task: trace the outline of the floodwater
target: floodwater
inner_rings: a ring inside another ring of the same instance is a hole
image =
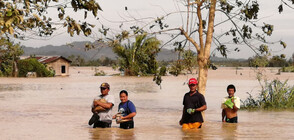
[[[205,97],[207,102],[208,108],[205,112],[205,122],[202,128],[198,130],[182,130],[178,123],[181,117],[182,107],[182,101],[184,93],[188,91],[188,86],[185,84],[192,75],[188,75],[176,77],[172,76],[163,77],[163,82],[161,88],[152,82],[152,77],[145,77],[93,76],[93,69],[87,68],[83,69],[71,68],[71,76],[67,77],[41,78],[0,78],[0,139],[3,140],[72,140],[85,140],[98,139],[109,140],[124,139],[128,140],[132,139],[141,140],[149,139],[153,140],[162,139],[172,139],[170,140],[187,139],[294,139],[294,112],[284,111],[254,111],[256,112],[242,111],[238,111],[238,124],[227,124],[221,122],[221,113],[220,104],[222,97],[226,96],[226,86],[232,83],[236,85],[237,89],[236,95],[244,100],[247,96],[246,92],[254,93],[260,89],[256,80],[248,78],[230,78],[224,79],[211,77],[207,84],[207,91]],[[129,99],[134,102],[137,109],[137,114],[135,118],[135,129],[127,130],[118,129],[119,125],[113,121],[112,128],[103,129],[99,128],[94,129],[87,125],[88,121],[91,116],[90,108],[93,98],[99,94],[99,85],[103,82],[108,82],[111,87],[110,94],[115,95],[115,105],[112,111],[116,112],[119,102],[119,98],[118,94],[120,90],[125,89],[129,92]],[[289,83],[293,85],[294,81],[290,79]]]

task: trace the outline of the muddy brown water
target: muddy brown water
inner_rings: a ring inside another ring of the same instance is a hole
[[[288,111],[254,111],[256,112],[242,111],[238,112],[239,120],[239,124],[227,124],[221,122],[221,113],[220,104],[222,97],[226,96],[226,85],[233,83],[236,85],[237,89],[236,95],[244,100],[247,96],[246,92],[250,92],[254,93],[260,91],[257,80],[252,79],[215,79],[211,78],[207,84],[207,91],[205,97],[207,102],[208,108],[205,112],[205,122],[202,128],[198,130],[193,130],[183,131],[178,124],[182,110],[182,101],[184,93],[188,91],[186,83],[190,75],[175,77],[171,76],[165,77],[161,88],[153,83],[152,77],[129,77],[111,76],[95,77],[90,70],[72,70],[72,75],[68,77],[42,78],[0,78],[0,140],[58,140],[74,140],[103,139],[107,140],[122,139],[145,139],[215,139],[294,139],[294,112]],[[86,124],[91,116],[90,108],[93,98],[99,94],[99,84],[102,82],[108,82],[111,87],[110,94],[115,95],[115,105],[113,109],[116,113],[119,102],[119,98],[118,94],[120,90],[125,89],[129,92],[129,98],[136,106],[137,110],[137,114],[135,118],[135,128],[131,130],[126,130],[118,129],[119,125],[113,121],[112,128],[103,129],[99,128],[94,129]],[[290,85],[294,81],[290,79]]]

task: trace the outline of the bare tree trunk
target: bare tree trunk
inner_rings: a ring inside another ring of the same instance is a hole
[[[18,73],[17,63],[14,61],[13,61],[12,74],[13,77],[17,77]]]
[[[208,74],[208,64],[210,55],[210,51],[212,40],[214,28],[215,9],[216,5],[216,0],[211,0],[211,5],[209,11],[209,15],[208,28],[206,38],[205,46],[201,45],[200,46],[200,50],[198,50],[198,56],[197,61],[199,65],[199,71],[198,78],[199,80],[198,91],[204,95],[205,95],[206,91],[206,87]],[[201,43],[203,39],[203,31],[201,25],[199,31],[199,35],[200,43]],[[198,8],[197,13],[198,13],[199,21],[202,21],[201,16],[201,12],[200,8]],[[196,49],[198,48],[195,45]]]
[[[198,70],[199,68],[198,79],[199,83],[198,86],[198,90],[201,94],[205,95],[206,91],[206,86],[208,74],[207,60],[203,59],[205,57],[201,56],[198,55],[198,66],[199,64]]]

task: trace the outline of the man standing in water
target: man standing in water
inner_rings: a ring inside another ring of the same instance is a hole
[[[236,91],[236,90],[235,86],[231,84],[232,85],[228,85],[227,90],[228,96],[224,98],[221,106],[222,110],[222,122],[235,123],[239,122],[238,121],[237,118],[237,112],[240,107],[240,98],[235,96],[234,95]]]
[[[100,87],[100,89],[101,95],[97,96],[94,100],[92,106],[93,117],[89,120],[89,125],[92,125],[94,122],[94,124],[93,128],[100,127],[100,128],[104,128],[111,127],[112,119],[112,108],[114,104],[114,99],[113,95],[109,95],[110,87],[108,83],[102,83]],[[99,106],[101,108],[103,108],[98,111],[95,108]]]
[[[199,93],[197,89],[198,87],[198,81],[194,78],[190,78],[189,81],[188,86],[189,84],[190,91],[184,95],[183,103],[184,107],[183,108],[183,112],[182,117],[179,123],[182,127],[183,129],[187,129],[200,128],[203,122],[203,118],[201,112],[207,109],[206,102],[204,96],[200,93]]]

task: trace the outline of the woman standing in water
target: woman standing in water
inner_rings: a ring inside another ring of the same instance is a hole
[[[134,122],[133,118],[136,114],[136,109],[134,104],[129,100],[128,99],[128,92],[126,90],[122,90],[121,92],[120,90],[120,98],[121,102],[118,107],[118,114],[114,115],[113,118],[114,119],[116,118],[117,123],[120,123],[120,128],[127,129],[135,128],[134,127]]]

